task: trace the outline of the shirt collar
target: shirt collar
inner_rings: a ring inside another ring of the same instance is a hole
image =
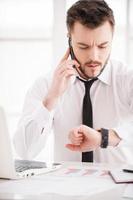
[[[99,75],[98,79],[104,83],[108,85],[112,84],[111,83],[111,61],[109,60],[106,65],[104,69],[100,75]],[[78,79],[77,80],[76,76],[72,76],[71,81],[71,83],[75,83]]]
[[[109,59],[103,71],[99,76],[98,79],[104,83],[108,85],[112,84],[111,83],[111,62]]]

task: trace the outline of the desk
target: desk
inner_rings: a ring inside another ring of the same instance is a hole
[[[29,199],[44,200],[81,200],[79,199],[86,200],[112,200],[116,199],[119,200],[123,200],[122,195],[126,184],[115,184],[111,178],[106,172],[111,169],[119,166],[117,165],[108,166],[107,164],[96,164],[98,163],[93,164],[89,163],[73,162],[62,162],[62,168],[54,172],[31,178],[23,180],[0,180],[0,199],[21,199],[25,200]],[[84,171],[82,170],[95,170],[99,169],[99,171],[95,177],[86,174],[84,177],[81,174],[88,171]],[[63,174],[67,170],[71,171],[76,169],[75,173],[67,173]],[[106,173],[99,176],[100,171]]]

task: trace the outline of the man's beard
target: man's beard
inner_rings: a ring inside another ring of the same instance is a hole
[[[76,69],[78,73],[81,77],[81,78],[88,79],[86,80],[96,78],[100,76],[100,75],[103,71],[108,62],[108,61],[110,57],[110,53],[109,55],[105,62],[103,66],[98,74],[99,75],[93,76],[92,77],[87,75],[85,72],[85,70],[84,70],[86,65],[93,65],[93,64],[102,66],[102,63],[97,61],[92,62],[94,61],[86,62],[84,65],[83,67],[80,62],[76,59],[77,61],[80,65],[81,66],[77,68],[79,69]]]

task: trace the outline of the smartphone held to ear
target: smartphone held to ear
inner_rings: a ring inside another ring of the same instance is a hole
[[[70,52],[71,59],[74,60],[75,58],[73,50],[71,44],[71,38],[69,37],[68,41]],[[75,68],[75,64],[73,67]]]

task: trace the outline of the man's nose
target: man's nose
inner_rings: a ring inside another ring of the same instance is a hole
[[[98,53],[98,49],[96,47],[92,47],[94,48],[91,48],[89,52],[89,56],[90,60],[95,61],[96,59],[97,61],[99,56]]]

